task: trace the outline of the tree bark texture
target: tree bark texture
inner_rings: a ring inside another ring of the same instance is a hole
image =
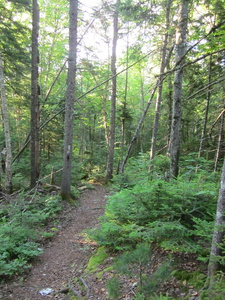
[[[213,276],[217,273],[215,272],[219,271],[221,266],[218,260],[218,257],[222,255],[223,247],[224,243],[225,229],[225,159],[224,161],[222,171],[220,188],[217,205],[216,217],[213,236],[212,241],[210,256],[210,258],[208,268],[208,277],[210,284],[211,286],[213,282]]]
[[[223,113],[220,119],[219,130],[218,142],[216,154],[215,161],[214,170],[216,173],[220,159],[224,156],[224,124],[225,117],[224,113]],[[225,100],[224,102],[224,111],[225,109]]]
[[[2,55],[0,51],[0,87],[1,91],[2,109],[3,121],[4,125],[5,145],[5,158],[1,158],[5,160],[5,177],[4,192],[8,194],[12,193],[12,159],[11,142],[10,131],[9,118],[7,102],[6,98],[6,94],[4,78],[3,66],[2,59]]]
[[[115,136],[115,132],[116,110],[116,96],[117,88],[116,67],[116,54],[118,35],[118,8],[121,0],[117,0],[115,6],[114,18],[113,25],[113,37],[112,52],[111,63],[112,83],[112,87],[111,104],[111,108],[110,113],[111,111],[110,120],[110,135],[108,153],[107,161],[106,178],[106,182],[108,182],[113,176],[114,153]]]
[[[67,87],[66,94],[65,111],[64,134],[64,140],[63,163],[63,168],[61,186],[61,194],[62,198],[66,200],[70,199],[71,185],[72,158],[73,142],[74,115],[75,91],[76,64],[77,56],[77,26],[78,4],[78,0],[70,0],[70,9],[69,42],[69,55],[68,64]]]
[[[173,106],[173,110],[171,132],[171,136],[169,149],[170,157],[170,177],[177,178],[179,171],[179,160],[181,140],[181,128],[182,106],[182,90],[183,72],[184,58],[186,50],[186,40],[188,20],[188,4],[191,2],[188,0],[181,0],[180,4],[179,13],[178,26],[176,34],[175,56],[176,70],[174,76],[174,83]]]
[[[39,137],[40,116],[39,109],[40,111],[39,96],[39,91],[38,78],[39,74],[38,67],[39,60],[38,45],[39,23],[39,9],[37,0],[33,0],[32,29],[32,59],[31,82],[31,184],[30,182],[31,187],[34,187],[39,176],[40,168],[39,164],[40,148],[40,135]]]

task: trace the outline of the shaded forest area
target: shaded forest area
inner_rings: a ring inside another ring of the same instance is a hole
[[[85,183],[101,182],[112,187],[113,195],[108,199],[105,216],[101,220],[101,228],[90,230],[90,236],[109,251],[121,254],[117,266],[118,272],[127,272],[131,263],[139,270],[138,292],[133,299],[177,299],[170,295],[156,294],[162,280],[174,276],[182,282],[196,282],[197,299],[224,299],[224,251],[225,209],[224,118],[225,107],[224,88],[225,18],[224,0],[200,1],[176,0],[154,1],[124,0],[89,2],[82,0],[59,1],[15,0],[7,2],[0,0],[1,19],[0,66],[1,107],[0,150],[1,156],[0,173],[1,177],[0,232],[3,247],[0,251],[0,276],[3,281],[27,267],[29,261],[39,255],[38,244],[40,235],[36,227],[45,226],[50,218],[55,218],[65,200],[74,206],[79,195],[79,187]],[[177,253],[185,253],[195,256],[200,263],[198,270],[183,272],[169,267]],[[168,252],[168,258],[162,268],[150,276],[144,266],[150,259],[150,253],[159,248]],[[115,277],[109,285],[111,299],[118,299],[119,281]],[[53,236],[54,232],[44,232],[41,237]]]

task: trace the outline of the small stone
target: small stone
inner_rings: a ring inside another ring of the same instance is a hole
[[[183,283],[184,286],[188,285],[187,284],[187,280],[184,280]]]
[[[51,294],[53,291],[54,293],[54,290],[50,288],[44,288],[46,289],[41,289],[43,290],[39,291],[39,294],[43,295],[43,296]]]

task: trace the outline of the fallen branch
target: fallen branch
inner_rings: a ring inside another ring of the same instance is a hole
[[[84,279],[81,277],[79,277],[79,279],[82,283],[86,289],[86,296],[88,299],[90,292],[90,290]]]
[[[73,286],[69,286],[69,288],[74,294],[74,295],[78,297],[78,299],[82,299],[83,298],[81,294],[77,291],[75,289]]]

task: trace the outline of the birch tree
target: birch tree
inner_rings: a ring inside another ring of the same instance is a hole
[[[71,201],[71,181],[72,161],[73,139],[74,117],[75,90],[76,65],[77,55],[77,26],[78,4],[78,0],[70,0],[70,8],[69,15],[70,19],[69,32],[69,56],[68,63],[67,86],[66,94],[65,111],[64,134],[63,166],[61,185],[61,195],[64,200]]]
[[[188,10],[189,10],[188,6],[190,2],[189,0],[180,0],[179,14],[178,25],[176,33],[175,53],[175,57],[176,69],[174,76],[174,83],[173,106],[172,121],[170,141],[169,149],[170,157],[170,176],[176,178],[179,172],[179,160],[181,140],[181,127],[182,105],[182,90],[183,72],[184,58],[186,50],[186,40],[188,20]]]
[[[2,111],[4,127],[5,143],[5,175],[4,192],[8,194],[12,193],[12,160],[11,141],[10,133],[9,118],[8,109],[6,97],[6,91],[5,89],[4,74],[3,70],[2,55],[0,51],[0,85],[1,93]]]
[[[208,268],[208,274],[209,286],[213,287],[212,286],[215,278],[214,277],[216,274],[221,268],[221,264],[219,260],[222,255],[223,251],[223,247],[225,234],[225,184],[225,159],[224,161],[222,170],[220,190],[218,198],[216,214],[216,218],[214,227],[214,231],[212,241],[210,256]]]

